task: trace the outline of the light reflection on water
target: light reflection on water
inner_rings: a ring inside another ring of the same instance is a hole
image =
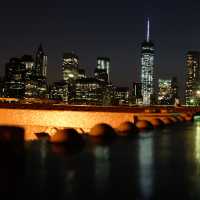
[[[94,160],[95,176],[95,182],[96,188],[99,193],[101,193],[108,187],[107,185],[109,177],[110,171],[110,151],[109,147],[105,146],[103,146],[97,145],[94,149],[94,156],[95,162]]]
[[[195,156],[196,160],[200,165],[200,122],[197,122],[196,125],[196,129],[195,144]]]
[[[26,151],[25,155],[22,153],[20,162],[23,170],[19,172],[17,167],[19,163],[9,160],[9,156],[13,158],[12,150],[8,155],[7,159],[1,154],[0,176],[1,174],[0,184],[10,188],[12,190],[17,189],[16,197],[29,197],[33,199],[47,199],[51,198],[60,199],[114,199],[118,198],[123,199],[196,199],[200,199],[200,128],[200,124],[190,123],[144,133],[140,136],[132,138],[118,138],[107,144],[101,144],[95,143],[88,137],[84,138],[87,144],[81,148],[75,147],[71,149],[67,146],[55,145],[42,141],[32,142],[26,143]],[[5,185],[5,180],[13,180],[17,181],[8,182]],[[4,169],[6,165],[8,170]],[[2,193],[3,187],[0,187]],[[12,174],[8,173],[12,170]]]
[[[154,142],[153,137],[148,137],[150,138],[145,137],[147,138],[141,139],[139,141],[139,147],[138,145],[139,151],[139,174],[140,180],[139,178],[141,193],[142,193],[144,198],[148,199],[150,198],[152,194],[153,182],[153,173],[154,165],[153,167],[154,161]],[[152,136],[152,133],[151,134]]]

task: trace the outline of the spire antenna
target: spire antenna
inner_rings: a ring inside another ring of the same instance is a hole
[[[148,43],[150,40],[150,21],[148,17],[147,22],[147,38],[146,39]]]

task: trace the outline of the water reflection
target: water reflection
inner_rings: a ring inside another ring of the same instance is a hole
[[[199,165],[200,163],[200,122],[197,122],[196,127],[195,143],[195,158]]]
[[[62,145],[53,145],[44,141],[39,141],[26,143],[25,150],[18,154],[15,150],[0,146],[0,156],[1,160],[0,171],[0,191],[12,192],[18,197],[25,197],[29,199],[124,199],[128,200],[139,199],[200,199],[200,124],[187,124],[185,125],[170,127],[165,130],[154,131],[151,133],[144,133],[136,138],[118,138],[110,143],[97,141],[95,142],[87,138],[86,145],[82,147]]]
[[[93,163],[90,154],[87,153],[89,152],[85,152],[84,157],[82,157],[83,146],[72,146],[56,144],[51,144],[51,149],[54,156],[55,161],[52,160],[51,162],[53,166],[51,174],[51,176],[49,177],[53,178],[54,182],[53,184],[52,180],[48,180],[52,183],[51,188],[51,193],[50,198],[52,195],[59,199],[79,199],[80,197],[85,195],[84,193],[86,192],[85,187],[91,185],[87,183],[87,181],[88,180],[83,177],[87,174],[88,175],[88,179],[91,180],[91,176],[90,172],[93,173],[93,170],[87,171],[85,171],[85,167],[82,166],[93,166]],[[92,181],[88,181],[89,183],[92,183]]]
[[[97,193],[100,195],[105,194],[105,191],[108,187],[108,181],[110,173],[110,150],[108,146],[104,146],[98,145],[94,148],[94,156],[95,162],[94,160],[95,174],[95,182]]]
[[[25,162],[25,158],[24,139],[23,141],[24,135],[24,130],[18,127],[0,126],[0,190],[1,198],[4,198],[9,199],[14,196],[18,196],[20,194],[22,190],[21,186],[23,182],[24,170]]]
[[[137,185],[135,182],[135,177],[137,177],[137,171],[135,159],[133,159],[137,153],[137,151],[130,138],[120,138],[111,146],[110,151],[110,176],[109,197],[115,199],[121,198],[126,199],[134,199],[135,192],[137,191]]]
[[[26,145],[26,151],[27,151],[26,155],[26,159],[25,182],[24,194],[31,192],[30,193],[33,195],[31,196],[36,198],[37,196],[43,198],[43,192],[46,188],[47,176],[48,176],[46,168],[47,168],[47,156],[49,152],[48,149],[48,145],[46,141],[40,140],[42,141],[32,142],[28,142]],[[35,186],[35,185],[37,185],[37,190]]]
[[[154,141],[152,133],[149,136],[148,134],[144,137],[139,139],[138,145],[139,163],[139,181],[142,198],[149,199],[151,198],[153,189],[154,175]]]
[[[6,199],[10,199],[12,196],[16,196],[20,194],[23,190],[21,187],[23,181],[22,177],[24,176],[24,152],[18,152],[17,154],[8,148],[4,147],[5,148],[0,147],[0,161],[1,159],[0,168],[0,190],[1,198],[7,197],[6,198]]]

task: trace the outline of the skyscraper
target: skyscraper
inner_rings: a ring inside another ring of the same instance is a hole
[[[69,82],[73,80],[76,80],[78,78],[79,74],[79,57],[73,53],[64,53],[63,57],[62,66],[62,72],[63,80]]]
[[[47,74],[47,57],[44,53],[42,45],[40,44],[36,53],[35,62],[35,72],[37,77],[42,77],[46,78]]]
[[[97,66],[95,70],[95,76],[99,78],[97,79],[101,79],[109,83],[110,83],[110,59],[107,57],[98,57],[97,60]]]
[[[37,84],[37,97],[43,98],[47,97],[47,57],[44,53],[42,45],[40,44],[36,53],[35,58],[35,67],[34,69],[35,73],[34,78],[36,80]]]
[[[170,79],[159,79],[158,82],[158,86],[159,90],[158,95],[158,104],[163,105],[174,105],[175,103],[175,99],[178,98],[178,90],[177,81],[176,77],[174,77]]]
[[[150,37],[150,22],[148,18],[147,25],[147,32],[145,41],[142,43],[141,48],[141,78],[142,88],[143,104],[146,105],[150,105],[152,102],[154,92],[154,44],[151,42]]]
[[[142,104],[142,96],[141,92],[142,88],[142,84],[137,82],[133,82],[131,95],[132,97],[132,104],[139,104],[137,105]]]
[[[102,81],[106,83],[108,83],[108,77],[107,73],[105,69],[100,69],[96,68],[94,71],[94,75],[96,79]]]
[[[102,105],[103,97],[103,90],[101,81],[98,80],[94,78],[90,77],[91,78],[85,78],[77,79],[75,83],[75,93],[73,101],[73,103],[78,104],[83,104],[98,105]]]
[[[200,104],[197,102],[200,102],[200,52],[196,51],[189,51],[186,56],[186,85],[185,96],[186,104],[189,105],[193,105]]]
[[[8,97],[23,98],[25,93],[25,80],[26,68],[25,64],[22,63],[20,58],[11,58],[9,62],[6,64],[5,69],[5,96]]]
[[[37,78],[34,78],[35,74],[34,66],[35,66],[33,57],[30,55],[24,55],[21,59],[21,63],[25,65],[25,97],[27,98],[31,98],[37,96]]]
[[[176,103],[176,100],[180,101],[179,92],[178,81],[177,77],[172,77],[171,88],[172,86],[172,97],[173,103]]]
[[[103,96],[102,94],[103,99],[102,104],[107,106],[112,104],[112,101],[114,101],[114,89],[111,83],[110,76],[110,58],[106,57],[98,57],[97,59],[97,63],[96,67],[94,71],[94,75],[95,79],[99,81],[101,89],[102,92],[103,90]]]

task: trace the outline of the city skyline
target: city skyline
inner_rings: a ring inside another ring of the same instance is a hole
[[[111,81],[114,85],[123,87],[125,86],[130,88],[132,87],[132,83],[136,81],[139,83],[141,82],[141,78],[139,74],[138,76],[139,73],[141,74],[141,72],[138,73],[141,69],[141,65],[140,62],[135,72],[136,73],[137,73],[137,77],[135,79],[129,80],[129,83],[125,85],[121,84],[120,83],[118,80],[114,80],[112,79],[113,77],[111,75],[110,79]],[[53,84],[53,83],[62,79],[62,59],[63,53],[62,53],[59,60],[60,60],[60,66],[58,66],[58,70],[53,72],[57,73],[59,71],[58,79],[49,79],[48,75],[49,69],[49,62],[45,72],[47,75],[47,80],[48,84]],[[82,64],[81,59],[80,61],[80,65],[86,72],[86,76],[93,76],[94,71],[96,67],[97,63],[96,63],[99,57],[103,57],[97,55],[96,57],[95,64],[91,71],[88,71],[88,68]],[[167,74],[162,74],[161,77],[164,78],[169,78],[174,77],[172,72]],[[180,93],[180,94],[183,101],[185,89],[185,85],[181,85],[184,86],[181,88],[182,90]],[[145,32],[146,36],[143,41],[147,41],[147,38],[149,38],[149,29],[147,30],[146,28]],[[33,51],[33,52],[29,54],[25,52],[24,56],[28,55],[35,56],[34,53],[36,53],[36,50]],[[158,86],[158,80],[156,79],[155,85],[157,85],[156,88]],[[66,53],[76,53],[75,51],[70,51]],[[24,55],[22,54],[18,54],[20,56],[16,57],[17,59],[18,58]],[[109,71],[113,71],[112,68],[112,60],[110,60],[111,62],[111,70]],[[4,71],[2,75],[1,73],[1,77],[4,77],[5,73]],[[111,59],[107,56],[102,56],[109,59]],[[39,49],[42,44],[41,42],[39,45]],[[76,54],[80,59],[81,56]],[[10,57],[9,59],[14,58],[15,58],[15,57]],[[185,70],[184,68],[184,74],[185,72],[186,68]],[[46,48],[45,51],[48,51]],[[140,51],[140,55],[141,57],[141,53]],[[49,58],[47,54],[46,56]],[[148,18],[147,18],[148,20],[150,19]],[[66,52],[64,52],[65,55]],[[6,61],[8,62],[10,60]],[[158,76],[158,74],[155,75]],[[182,91],[184,92],[182,93],[181,93]],[[140,44],[142,44],[141,42]],[[149,27],[149,24],[148,25]],[[155,56],[156,58],[156,55]],[[6,63],[5,64],[6,66]],[[5,69],[5,66],[4,67]],[[155,70],[156,72],[156,69]]]
[[[112,63],[111,72],[111,78],[114,84],[129,85],[138,78],[140,51],[140,45],[144,37],[146,19],[149,15],[152,26],[152,32],[151,36],[156,48],[156,69],[159,75],[164,76],[168,73],[172,76],[178,76],[178,80],[184,80],[185,64],[185,55],[188,50],[199,50],[200,48],[198,41],[200,30],[198,26],[198,10],[200,3],[196,2],[190,5],[185,1],[168,1],[166,4],[158,1],[145,1],[137,2],[125,1],[122,5],[112,0],[106,3],[103,1],[98,5],[89,1],[79,2],[76,3],[63,1],[55,2],[43,1],[42,3],[37,0],[30,6],[23,0],[17,2],[12,2],[12,6],[7,2],[3,2],[1,6],[1,12],[2,18],[0,19],[1,27],[0,66],[1,66],[0,73],[4,74],[4,66],[10,57],[20,56],[24,54],[31,54],[35,46],[35,50],[41,41],[49,58],[48,79],[52,82],[60,79],[61,75],[61,65],[62,53],[72,51],[79,55],[82,66],[91,74],[96,65],[96,57],[101,56],[105,56],[110,57]],[[181,94],[183,94],[183,85]],[[124,72],[123,76],[120,75]]]
[[[1,1],[0,8],[0,146],[1,150],[0,181],[0,194],[8,199],[49,199],[53,198],[57,200],[108,199],[123,199],[127,200],[142,199],[200,199],[200,183],[199,179],[200,165],[200,29],[199,21],[200,17],[200,1],[172,0],[163,1],[159,0],[125,0],[121,1],[111,0],[37,0],[31,1],[23,0],[11,1]]]

